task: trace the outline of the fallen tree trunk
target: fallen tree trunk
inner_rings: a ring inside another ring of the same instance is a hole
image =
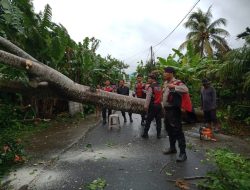
[[[37,98],[52,98],[65,99],[65,100],[68,99],[58,92],[55,87],[52,87],[48,85],[42,86],[38,86],[35,88],[20,81],[9,81],[5,79],[0,79],[0,92],[19,93],[23,95],[31,97],[33,96]]]
[[[145,100],[126,96],[120,95],[113,93],[106,92],[102,90],[97,90],[93,93],[88,86],[81,85],[76,83],[64,75],[57,71],[43,64],[27,59],[22,58],[4,51],[0,50],[0,61],[10,66],[21,69],[25,70],[29,73],[33,75],[37,76],[53,85],[53,86],[57,88],[58,94],[60,94],[69,100],[78,102],[89,103],[103,107],[112,108],[110,109],[118,110],[127,111],[135,113],[144,113],[144,106]]]
[[[21,57],[8,53],[4,51],[0,50],[0,59],[3,63],[13,67],[18,68],[25,70],[30,74],[34,75],[40,78],[45,81],[49,82],[49,85],[43,86],[39,86],[35,85],[36,89],[31,86],[27,86],[17,81],[0,81],[0,91],[13,92],[18,92],[22,94],[27,95],[39,97],[52,97],[64,99],[84,103],[89,103],[100,106],[122,111],[128,111],[134,113],[141,113],[145,112],[143,107],[144,107],[145,100],[106,92],[101,90],[97,90],[93,93],[88,86],[81,85],[76,83],[64,75],[50,67],[37,61],[32,57],[28,54],[10,42],[1,37],[0,38],[0,44]],[[198,121],[201,121],[203,117],[203,114],[200,110],[196,110],[196,113]]]
[[[33,61],[38,61],[30,55],[14,44],[12,43],[8,40],[0,36],[0,45],[4,48],[6,49],[10,52],[14,54],[23,58],[29,59]]]

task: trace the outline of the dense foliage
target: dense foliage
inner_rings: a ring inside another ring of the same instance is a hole
[[[20,47],[36,59],[45,64],[59,71],[78,83],[91,86],[102,85],[105,79],[109,79],[115,83],[125,75],[124,69],[128,67],[127,65],[109,55],[105,58],[95,52],[100,44],[100,40],[87,37],[81,42],[77,43],[70,37],[66,29],[63,25],[52,22],[52,11],[50,6],[46,5],[43,12],[37,14],[34,12],[32,2],[29,0],[11,0],[2,0],[0,3],[0,35],[14,43]],[[51,117],[55,112],[55,106],[58,112],[67,110],[67,106],[57,106],[62,102],[55,99],[46,98],[39,99],[35,98],[24,98],[21,104],[31,104],[34,108],[37,117]],[[0,65],[0,75],[1,79],[16,80],[22,81],[28,85],[28,82],[31,77],[27,75],[24,71],[20,71],[1,64]]]
[[[212,163],[216,164],[217,168],[216,170],[208,173],[207,175],[207,179],[199,185],[202,189],[211,190],[236,190],[234,189],[246,190],[250,189],[250,180],[249,182],[250,174],[250,162],[240,155],[238,154],[233,153],[227,150],[222,150],[217,150],[211,151],[208,153],[208,157],[212,162]]]

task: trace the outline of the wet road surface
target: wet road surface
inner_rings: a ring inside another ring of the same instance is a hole
[[[121,126],[120,130],[114,129],[110,131],[107,129],[107,125],[103,126],[102,123],[90,131],[85,138],[81,140],[58,158],[58,160],[52,165],[43,169],[43,171],[28,185],[28,189],[37,189],[41,190],[48,189],[87,189],[86,185],[99,178],[106,181],[107,184],[104,190],[173,190],[178,189],[173,182],[170,182],[165,179],[174,179],[192,176],[203,176],[209,167],[201,162],[204,158],[204,151],[187,150],[188,161],[182,163],[175,163],[176,155],[163,155],[162,150],[168,146],[168,138],[163,128],[162,131],[162,139],[156,139],[156,130],[154,121],[151,125],[149,133],[149,139],[142,139],[140,136],[143,129],[140,124],[140,115],[133,115],[133,123],[128,122],[124,123],[120,114]],[[196,189],[192,185],[190,189]],[[187,137],[187,143],[190,140]]]

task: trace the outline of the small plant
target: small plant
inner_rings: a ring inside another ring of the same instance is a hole
[[[25,155],[24,148],[20,140],[19,139],[15,141],[10,141],[7,143],[6,143],[0,147],[0,184],[1,182],[1,178],[4,174],[10,170],[10,168],[16,165],[21,164],[25,161]],[[1,190],[1,185],[0,188]]]
[[[112,142],[108,142],[105,144],[106,146],[111,148],[115,146],[116,145]]]
[[[86,185],[86,188],[89,190],[103,190],[106,186],[107,185],[106,180],[102,179],[103,178],[99,178]]]
[[[216,164],[217,169],[214,171],[208,173],[207,175],[207,179],[198,185],[201,189],[210,190],[237,190],[235,189],[244,190],[249,190],[250,188],[250,164],[249,160],[245,159],[245,158],[238,154],[233,153],[227,150],[223,150],[219,149],[217,150],[209,151],[208,156],[209,160]]]

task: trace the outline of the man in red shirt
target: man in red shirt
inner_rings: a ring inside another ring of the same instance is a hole
[[[108,116],[111,115],[112,111],[111,109],[103,108],[102,111],[103,125],[107,124],[106,123],[106,116],[107,114],[106,113],[108,109]],[[109,92],[113,92],[113,89],[110,84],[110,80],[106,80],[105,83],[105,87],[103,87],[103,90]]]
[[[138,98],[140,98],[145,99],[146,97],[145,88],[145,84],[143,82],[143,76],[139,74],[137,76],[137,83],[135,84],[134,95]],[[145,125],[145,114],[142,114],[141,117],[141,124],[142,126]]]

